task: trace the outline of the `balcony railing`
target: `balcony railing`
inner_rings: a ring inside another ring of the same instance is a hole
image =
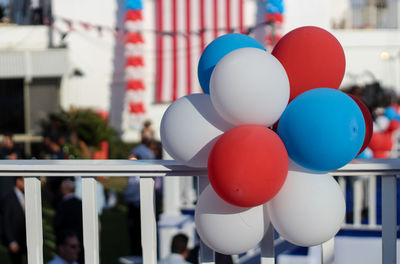
[[[0,160],[0,176],[25,176],[25,190],[28,260],[28,264],[43,264],[43,243],[42,220],[41,191],[40,176],[52,177],[57,176],[82,176],[82,194],[83,228],[85,256],[85,263],[96,264],[100,263],[99,254],[99,240],[97,207],[96,176],[112,176],[117,177],[140,176],[140,186],[143,260],[144,264],[157,264],[157,246],[156,223],[154,200],[154,177],[185,176],[198,176],[200,191],[208,182],[206,169],[192,168],[180,165],[173,161],[140,161],[118,160],[18,160],[14,161]],[[356,160],[337,171],[330,173],[335,176],[364,176],[369,177],[382,176],[382,264],[396,263],[396,237],[397,231],[396,216],[396,175],[400,174],[400,161],[396,159],[382,159],[378,160]],[[274,250],[273,229],[271,227],[260,244],[261,264],[274,263]],[[200,263],[214,263],[214,252],[201,243]],[[333,243],[330,241],[322,245],[321,263],[329,263],[333,255],[332,247]],[[355,226],[359,221],[355,215]],[[368,223],[376,226],[376,222]],[[371,199],[372,207],[374,202]],[[355,208],[356,212],[361,211]]]

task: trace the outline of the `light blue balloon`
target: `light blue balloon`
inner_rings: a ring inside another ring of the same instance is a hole
[[[205,94],[209,94],[209,84],[212,72],[217,63],[227,54],[230,52],[240,48],[250,47],[257,48],[265,50],[265,48],[255,39],[243,34],[231,33],[232,34],[227,34],[217,38],[208,45],[203,52],[200,58],[198,66],[198,78],[202,89]]]
[[[385,110],[384,115],[390,120],[396,119],[397,115],[398,115],[395,109],[396,108],[391,107],[387,107]]]
[[[355,158],[359,159],[368,159],[373,158],[373,153],[371,149],[367,147],[368,148],[364,148],[366,149]]]
[[[280,119],[277,132],[286,146],[289,155],[291,159],[300,165],[308,169],[319,171],[329,171],[337,169],[345,165],[355,158],[363,144],[365,133],[365,124],[363,115],[360,109],[353,99],[344,93],[335,89],[323,88],[319,88],[310,90],[299,95],[288,105]]]

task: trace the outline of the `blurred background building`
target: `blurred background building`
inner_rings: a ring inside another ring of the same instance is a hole
[[[126,11],[127,4],[136,2],[132,0],[30,0],[0,0],[0,135],[7,130],[14,133],[18,142],[32,142],[41,141],[39,121],[58,109],[89,108],[108,114],[110,124],[116,129],[125,141],[139,141],[141,124],[146,119],[152,120],[156,137],[163,112],[171,101],[185,94],[200,91],[197,79],[197,61],[204,46],[217,36],[230,32],[248,33],[267,46],[274,40],[295,27],[306,25],[320,26],[331,31],[343,45],[346,55],[346,73],[343,86],[366,83],[376,81],[398,93],[400,88],[400,0],[307,0],[303,1],[289,0],[284,1],[283,18],[268,24],[268,8],[265,0],[246,0],[216,1],[212,0],[192,1],[172,1],[146,0],[140,1],[140,24],[128,23],[137,21],[135,17],[128,18]],[[130,89],[143,91],[133,102],[140,101],[140,107],[133,104],[128,92]],[[127,45],[137,42],[129,33],[141,33],[139,50]],[[127,52],[141,56],[141,60],[127,60]],[[141,79],[142,83],[126,82],[130,75]],[[29,154],[30,148],[26,143],[25,149]]]
[[[24,145],[25,156],[32,157],[33,145],[44,142],[42,121],[48,120],[50,114],[62,110],[91,109],[105,117],[125,142],[139,142],[144,120],[151,120],[155,138],[159,139],[159,128],[162,115],[172,101],[186,94],[200,91],[197,76],[197,62],[204,47],[217,36],[232,32],[248,34],[263,43],[268,50],[288,31],[301,26],[310,25],[322,27],[333,33],[342,44],[346,57],[346,72],[341,88],[358,87],[377,83],[393,92],[393,98],[400,93],[400,0],[186,0],[0,0],[0,139],[5,132],[12,132],[16,142]],[[193,180],[184,178],[179,182],[164,181],[164,215],[177,216],[185,209],[192,209],[196,198]],[[164,221],[164,240],[173,234]],[[167,242],[160,245],[160,255],[168,254]],[[96,133],[86,133],[85,142],[91,141]],[[173,224],[184,222],[187,218],[174,219]],[[106,140],[101,136],[93,145]],[[98,157],[107,159],[107,153]],[[92,158],[83,154],[77,157]],[[108,145],[101,150],[108,152]],[[377,97],[373,92],[369,97]],[[87,115],[80,115],[83,120]]]

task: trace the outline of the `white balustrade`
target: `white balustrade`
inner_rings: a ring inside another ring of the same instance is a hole
[[[83,235],[85,254],[85,263],[100,264],[99,255],[99,236],[98,232],[99,230],[98,217],[97,194],[97,185],[95,177],[91,176],[86,177],[82,177],[82,204],[83,230]]]
[[[82,180],[85,263],[100,264],[99,253],[98,221],[97,208],[96,176],[140,176],[141,199],[142,237],[143,256],[144,264],[157,264],[157,246],[154,195],[154,177],[177,176],[199,176],[199,189],[202,190],[208,183],[207,173],[206,169],[192,168],[180,165],[173,161],[145,161],[110,160],[0,160],[0,176],[25,176],[25,184],[26,215],[28,260],[28,264],[43,264],[43,242],[40,176],[52,177],[57,176],[81,176]],[[382,207],[382,222],[383,264],[396,263],[396,233],[397,229],[396,194],[396,175],[400,174],[400,162],[396,159],[382,159],[378,160],[356,160],[331,174],[335,176],[368,176],[368,188],[369,222],[368,226],[376,228],[376,175],[382,176],[382,202],[386,205]],[[273,228],[270,228],[260,245],[261,264],[274,264],[274,245],[281,241],[273,240]],[[333,239],[322,245],[321,263],[331,263],[333,256]],[[201,263],[214,264],[214,252],[202,243],[200,255]],[[359,216],[354,215],[356,224],[362,226]],[[339,183],[344,187],[344,181],[339,179]],[[356,187],[358,193],[360,188]]]

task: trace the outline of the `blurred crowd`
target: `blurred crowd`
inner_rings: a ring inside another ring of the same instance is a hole
[[[371,140],[366,150],[357,157],[360,158],[396,158],[400,157],[400,115],[399,98],[393,89],[386,89],[378,82],[375,82],[362,86],[355,85],[343,90],[343,91],[360,99],[368,108],[372,116],[373,122],[373,132]]]
[[[19,0],[0,0],[0,23],[12,23],[22,25],[38,25],[49,24],[50,10],[51,6],[49,0],[35,0],[31,1]]]
[[[53,228],[56,239],[56,254],[49,264],[66,263],[84,263],[83,244],[82,209],[82,185],[80,177],[49,177],[43,179],[43,192],[55,213]],[[364,86],[352,86],[342,90],[360,99],[368,107],[373,119],[373,133],[370,145],[357,158],[400,158],[400,114],[399,99],[393,90],[383,88],[379,83],[375,82]],[[24,177],[0,177],[0,237],[3,244],[8,250],[12,264],[25,263],[26,253],[24,182]],[[138,177],[129,177],[122,196],[128,209],[127,219],[132,255],[142,256],[140,218],[140,182]],[[43,142],[40,147],[36,159],[63,159],[74,158],[71,155],[70,142],[76,140],[73,136],[67,134],[61,129],[57,120],[52,120],[43,132]],[[141,131],[141,142],[134,147],[126,158],[133,160],[148,159],[162,159],[162,148],[161,143],[155,139],[151,121],[146,121]],[[180,235],[172,239],[172,255],[161,263],[197,263],[199,245],[189,251],[187,247],[187,237]],[[4,133],[0,148],[0,159],[14,160],[24,158],[23,151],[15,144],[12,133]],[[117,194],[112,191],[106,193],[102,184],[103,177],[97,177],[98,205],[98,211],[100,216],[104,209],[113,207],[117,202]],[[162,177],[156,177],[155,187],[156,191],[156,212],[157,218],[162,210]],[[219,256],[219,263],[231,263],[231,259],[224,256]],[[77,145],[85,145],[79,141]]]
[[[82,182],[80,177],[42,177],[43,194],[49,205],[55,212],[53,230],[56,240],[56,254],[49,264],[67,263],[80,264],[84,263],[83,242],[82,207]],[[0,236],[2,244],[7,248],[12,264],[19,264],[26,263],[26,255],[27,251],[26,242],[24,185],[24,177],[0,177]],[[128,208],[127,218],[132,255],[141,256],[140,205],[140,189],[138,177],[129,177],[127,186],[122,196]],[[66,154],[71,152],[66,150],[70,137],[64,134],[55,121],[43,133],[44,139],[37,158],[42,159],[59,159],[72,158]],[[151,121],[146,121],[141,132],[141,143],[131,150],[128,159],[162,159],[161,143],[154,139],[154,132],[151,126]],[[0,159],[14,160],[24,158],[23,151],[15,144],[12,133],[4,133],[0,148]],[[116,205],[118,198],[116,192],[111,190],[106,193],[102,183],[103,177],[97,177],[98,212],[100,216],[104,209],[111,208]],[[161,213],[162,195],[162,182],[157,180],[156,185],[157,207],[157,214]]]

